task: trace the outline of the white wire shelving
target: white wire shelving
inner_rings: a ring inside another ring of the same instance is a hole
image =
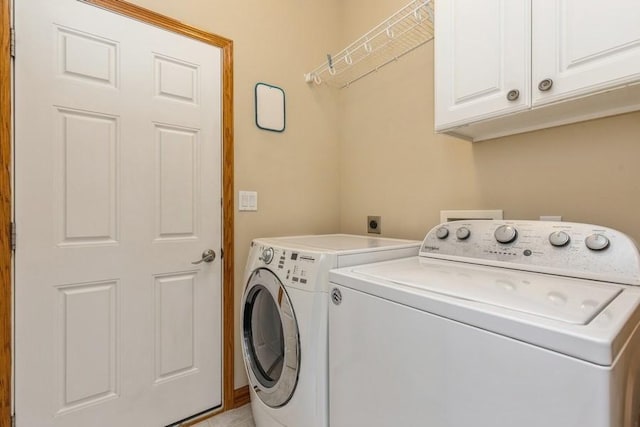
[[[316,85],[327,84],[334,87],[343,88],[381,68],[433,39],[434,35],[433,26],[433,0],[413,0],[407,5],[333,56],[327,54],[327,61],[310,72],[305,74],[305,81]]]

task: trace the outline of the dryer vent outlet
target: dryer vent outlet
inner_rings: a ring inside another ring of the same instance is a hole
[[[368,233],[379,234],[381,234],[381,216],[368,216],[367,219],[367,225]]]

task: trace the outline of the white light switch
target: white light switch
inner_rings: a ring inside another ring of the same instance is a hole
[[[239,191],[239,211],[257,211],[258,207],[258,196],[257,192],[253,191]]]

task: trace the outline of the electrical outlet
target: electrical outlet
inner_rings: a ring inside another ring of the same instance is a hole
[[[368,216],[367,219],[367,227],[368,233],[381,234],[381,216]]]

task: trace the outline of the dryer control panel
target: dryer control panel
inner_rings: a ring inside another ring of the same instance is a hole
[[[479,220],[445,222],[431,230],[424,239],[420,252],[420,256],[444,259],[575,277],[634,285],[640,285],[640,255],[635,242],[628,236],[616,230],[596,225],[564,222],[529,221]]]

